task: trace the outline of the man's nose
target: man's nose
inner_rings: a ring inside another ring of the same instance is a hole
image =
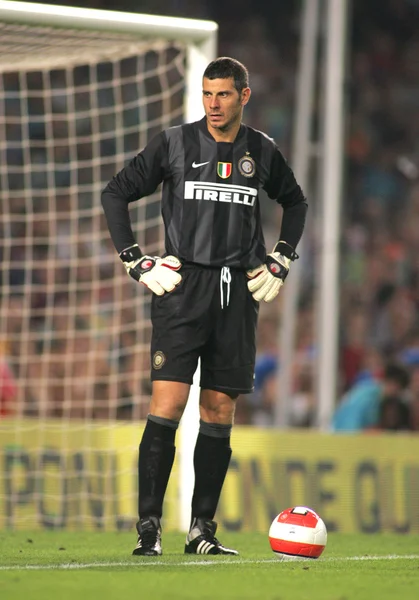
[[[211,97],[210,108],[218,108],[219,106],[219,101],[217,97],[216,96],[212,96],[214,97]]]

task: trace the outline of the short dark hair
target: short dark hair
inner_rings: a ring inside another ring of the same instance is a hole
[[[216,79],[224,79],[233,78],[235,89],[240,93],[245,88],[249,86],[249,75],[246,67],[236,59],[228,57],[219,57],[211,62],[206,68],[203,77],[211,80]]]

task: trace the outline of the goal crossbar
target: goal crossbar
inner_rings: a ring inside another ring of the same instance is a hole
[[[81,28],[134,34],[143,37],[158,37],[168,39],[182,38],[186,42],[192,42],[196,44],[207,44],[212,47],[214,55],[218,25],[212,21],[134,13],[43,4],[22,2],[7,0],[0,0],[0,17],[2,21],[62,27],[65,20],[65,27]]]

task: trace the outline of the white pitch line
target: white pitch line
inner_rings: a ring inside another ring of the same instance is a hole
[[[331,561],[340,560],[340,561],[344,560],[353,561],[366,561],[370,560],[374,561],[379,560],[397,560],[414,559],[419,560],[419,555],[390,555],[382,556],[378,555],[374,556],[364,555],[365,556],[343,557],[332,557],[325,560]]]
[[[77,570],[95,568],[130,567],[184,567],[197,566],[204,567],[249,564],[263,564],[287,562],[294,559],[288,556],[284,561],[279,558],[255,560],[250,559],[204,560],[201,561],[197,560],[172,563],[168,562],[151,560],[141,561],[136,562],[130,561],[119,562],[75,563],[67,563],[47,565],[0,565],[0,571],[31,570]],[[419,555],[366,555],[362,556],[342,557],[328,557],[320,558],[319,561],[311,559],[304,559],[309,563],[315,564],[321,562],[369,561],[388,560],[419,560]]]

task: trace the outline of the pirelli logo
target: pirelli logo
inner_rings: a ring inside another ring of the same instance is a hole
[[[186,181],[184,195],[185,199],[205,200],[208,201],[241,204],[248,206],[254,206],[258,191],[256,188],[249,187],[245,186],[197,181]]]

